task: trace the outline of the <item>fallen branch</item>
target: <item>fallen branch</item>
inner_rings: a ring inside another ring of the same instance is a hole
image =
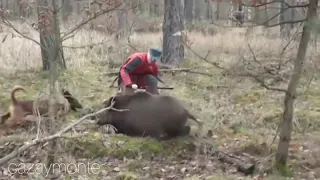
[[[252,175],[256,167],[256,163],[254,159],[250,159],[239,156],[234,155],[223,150],[217,148],[213,145],[207,140],[201,139],[201,141],[207,145],[208,155],[213,157],[217,157],[220,162],[225,163],[232,165],[237,168],[238,171],[243,173],[246,175]]]
[[[88,45],[76,46],[64,46],[63,44],[63,48],[76,49],[82,49],[90,47],[89,48],[91,49],[96,46],[103,45],[107,42],[108,42],[110,41],[110,39],[107,41],[105,40],[108,38],[104,38],[101,42],[89,44]]]
[[[250,77],[254,79],[254,80],[260,84],[260,86],[261,86],[267,89],[268,90],[276,91],[281,92],[287,93],[287,90],[282,88],[272,87],[268,86],[265,82],[256,75],[255,75],[251,73],[247,72],[248,73],[240,74],[236,74],[240,76]]]
[[[252,175],[255,169],[256,164],[247,161],[231,154],[228,154],[222,151],[216,151],[216,156],[218,156],[220,161],[228,164],[232,164],[236,167],[238,171],[244,173],[246,175]]]
[[[264,80],[261,79],[257,76],[249,72],[245,73],[244,75],[252,78],[256,80],[254,81],[257,81],[260,85],[268,90],[278,91],[281,92],[287,93],[287,90],[285,89],[273,87],[268,86],[264,81]],[[250,51],[253,57],[253,60],[261,66],[262,66],[260,62],[257,59],[253,50],[250,45],[249,43],[248,45],[249,51]],[[265,67],[263,67],[266,72],[270,73],[270,70]]]
[[[194,69],[202,67],[200,66],[193,66],[195,67],[185,68],[178,68],[164,69],[160,69],[159,72],[186,72],[197,73],[209,76],[212,76],[212,74],[202,72],[192,71]],[[113,72],[109,72],[104,74],[104,75],[111,76],[115,76],[119,74],[119,71],[115,71]]]
[[[70,124],[65,128],[56,133],[56,134],[42,138],[37,138],[31,141],[23,143],[25,144],[14,151],[4,157],[0,159],[0,166],[17,156],[17,155],[38,144],[45,143],[52,140],[62,137],[62,133],[63,134],[67,132],[75,126],[79,124],[83,121],[89,118],[97,115],[107,110],[112,109],[113,109],[112,104],[110,107],[104,108],[94,113],[88,114],[84,116],[77,121]]]
[[[184,43],[185,46],[195,55],[199,58],[206,62],[207,63],[212,65],[216,67],[217,68],[224,70],[224,68],[219,65],[220,64],[216,62],[212,62],[208,60],[207,59],[211,52],[210,50],[208,51],[205,57],[204,57],[200,55],[191,48],[191,47]]]

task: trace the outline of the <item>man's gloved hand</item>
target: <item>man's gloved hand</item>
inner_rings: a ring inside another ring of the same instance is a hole
[[[126,86],[129,87],[135,90],[139,88],[138,87],[136,84],[130,84]]]
[[[131,87],[131,88],[136,90],[137,88],[138,90],[138,86],[136,84],[132,84]]]

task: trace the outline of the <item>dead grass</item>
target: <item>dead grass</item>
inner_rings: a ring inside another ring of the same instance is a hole
[[[283,94],[266,90],[248,78],[221,76],[218,70],[211,67],[188,50],[186,60],[182,62],[183,66],[201,65],[207,67],[207,72],[215,74],[211,77],[188,73],[180,73],[173,77],[166,74],[164,79],[168,84],[174,87],[175,91],[163,91],[162,93],[170,94],[178,97],[184,101],[186,105],[190,107],[191,111],[207,123],[207,128],[213,130],[219,137],[219,144],[223,144],[231,139],[246,137],[244,142],[250,144],[252,141],[270,143],[275,133],[277,124],[281,117],[282,109]],[[69,48],[100,42],[107,37],[99,33],[82,30],[75,37],[64,42],[63,45],[69,47],[64,49],[68,70],[60,74],[59,81],[59,86],[65,86],[88,108],[102,104],[102,100],[113,94],[115,90],[108,87],[113,79],[105,74],[113,70],[108,68],[108,63],[123,61],[132,51],[126,40],[115,42],[111,36],[105,44],[89,48]],[[218,62],[224,67],[231,68],[238,66],[242,57],[253,58],[247,46],[248,42],[260,61],[278,60],[286,41],[274,37],[278,29],[254,29],[245,37],[246,30],[238,28],[225,30],[217,28],[219,33],[213,36],[204,36],[195,32],[189,32],[189,36],[194,45],[192,45],[193,50],[204,56],[208,50],[212,51],[207,60]],[[10,34],[0,47],[0,93],[0,109],[5,110],[10,100],[9,95],[11,88],[16,84],[24,85],[29,92],[24,97],[19,94],[19,98],[30,97],[35,97],[37,92],[46,87],[46,74],[40,72],[41,66],[40,49],[38,45],[15,34],[15,38]],[[305,81],[300,88],[301,96],[297,99],[295,107],[297,112],[295,134],[296,135],[308,126],[307,132],[311,133],[320,129],[319,113],[317,105],[320,104],[320,100],[318,97],[319,83],[316,78],[311,84],[307,92],[305,89]],[[161,47],[161,34],[133,34],[131,38],[132,44],[143,52],[150,47]],[[315,61],[319,56],[319,48],[309,45],[307,59],[307,71],[302,79],[307,80],[317,67]],[[284,54],[284,60],[293,59],[296,54],[297,43],[293,42]],[[25,26],[17,25],[18,29],[29,31],[28,36],[38,41],[38,34]],[[0,34],[1,39],[11,30],[7,29],[7,31]],[[241,66],[234,71],[241,71]]]

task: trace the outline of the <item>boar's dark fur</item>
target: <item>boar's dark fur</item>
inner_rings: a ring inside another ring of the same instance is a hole
[[[166,140],[174,138],[178,136],[185,136],[189,134],[190,130],[190,126],[185,125],[188,118],[189,118],[195,121],[200,125],[202,124],[183,107],[181,103],[176,99],[170,96],[162,95],[155,95],[145,92],[137,92],[132,95],[117,95],[109,98],[108,100],[104,101],[104,106],[109,108],[112,103],[113,105],[113,109],[108,110],[98,116],[97,124],[101,126],[107,124],[111,124],[117,129],[117,133],[124,134],[130,136],[152,137],[160,140]],[[120,112],[114,109],[127,109],[127,111]]]

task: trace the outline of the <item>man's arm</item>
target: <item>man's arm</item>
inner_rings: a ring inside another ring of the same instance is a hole
[[[142,59],[138,57],[137,57],[130,62],[121,68],[120,73],[120,75],[125,86],[131,85],[132,84],[131,77],[130,79],[129,73],[133,72],[138,66],[142,64]]]

